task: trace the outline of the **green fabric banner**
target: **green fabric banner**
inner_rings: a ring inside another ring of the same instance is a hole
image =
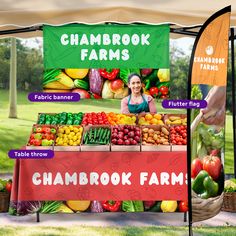
[[[54,68],[169,68],[169,26],[167,25],[156,26],[152,25],[88,25],[70,24],[72,25],[56,26],[49,26],[45,25],[43,28],[44,44],[44,63],[45,69]]]

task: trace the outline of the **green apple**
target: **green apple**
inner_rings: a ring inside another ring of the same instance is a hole
[[[55,128],[51,128],[50,132],[52,133],[50,134],[55,134],[56,133],[56,129]]]
[[[47,139],[43,139],[42,142],[42,146],[49,146],[49,141]]]
[[[42,138],[42,134],[41,133],[38,133],[34,134],[34,139],[36,139],[41,140]]]

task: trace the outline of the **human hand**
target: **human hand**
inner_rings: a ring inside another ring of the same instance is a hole
[[[214,125],[223,126],[225,121],[225,111],[226,91],[226,87],[222,86],[221,87],[217,86],[214,86],[209,92],[205,100],[207,101],[207,106],[205,109],[201,109],[202,115],[203,113],[202,121],[206,124],[210,125]]]

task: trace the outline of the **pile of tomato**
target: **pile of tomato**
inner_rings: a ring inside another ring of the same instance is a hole
[[[187,126],[183,125],[179,125],[175,126],[171,126],[170,129],[170,135],[171,143],[175,145],[186,145],[187,143]]]
[[[108,118],[105,112],[101,112],[95,113],[96,112],[92,112],[90,113],[85,113],[83,117],[83,119],[81,124],[84,125],[108,125],[109,123]]]

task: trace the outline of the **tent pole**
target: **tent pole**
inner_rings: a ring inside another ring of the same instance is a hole
[[[233,137],[234,149],[235,151],[236,149],[236,129],[235,108],[236,110],[235,105],[235,72],[234,55],[234,28],[231,28],[231,38],[230,36],[231,42],[231,62],[232,80],[232,102],[233,120]],[[234,150],[234,173],[235,179],[236,177],[236,153]]]
[[[16,68],[17,59],[16,50],[16,40],[15,38],[11,38],[11,48],[10,67],[10,75],[9,94],[9,101],[10,105],[9,110],[9,118],[17,118],[17,89]]]

